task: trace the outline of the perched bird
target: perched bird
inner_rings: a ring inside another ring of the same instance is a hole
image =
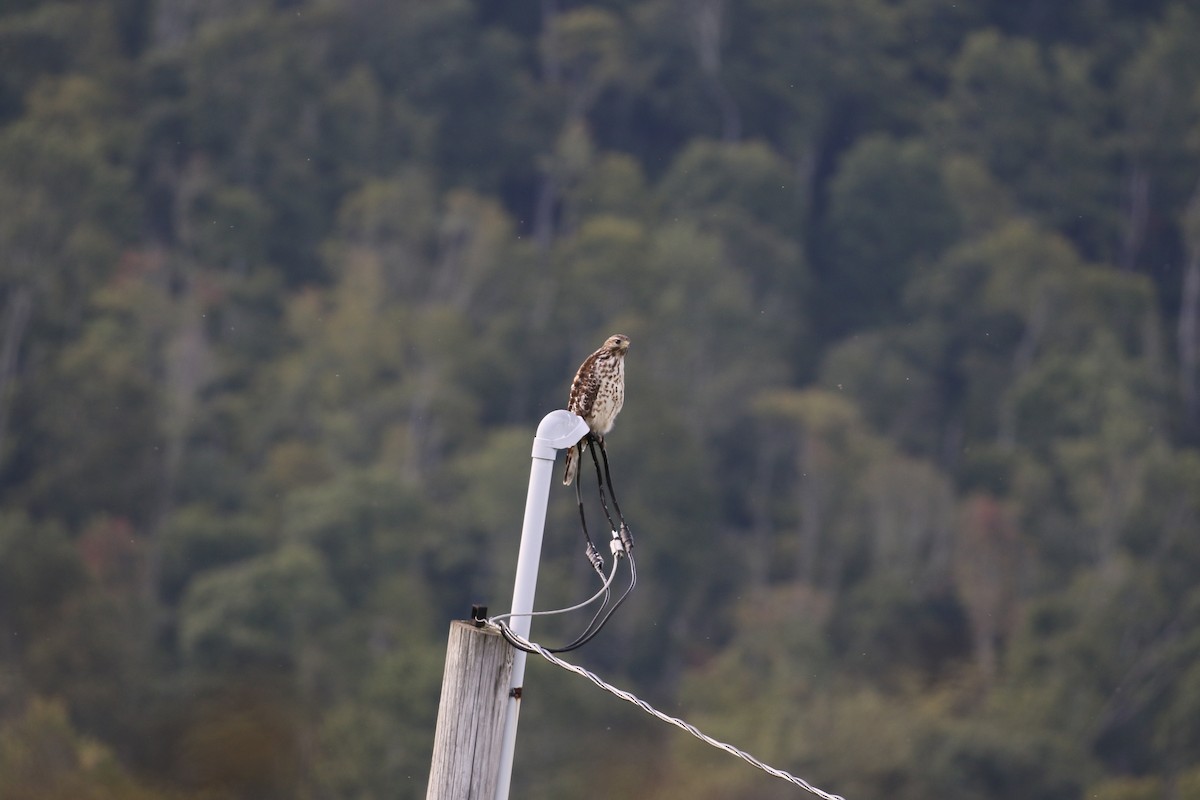
[[[567,410],[583,418],[594,436],[602,443],[604,435],[610,431],[624,401],[624,358],[630,343],[629,338],[621,333],[609,337],[599,349],[586,358],[579,368],[572,382]],[[563,480],[563,485],[570,485],[578,473],[578,463],[581,447],[571,447],[566,454],[566,468]]]

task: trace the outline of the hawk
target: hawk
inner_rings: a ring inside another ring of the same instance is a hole
[[[592,434],[602,443],[604,435],[610,431],[624,401],[624,358],[630,343],[629,337],[622,334],[616,334],[609,337],[599,349],[585,359],[579,368],[572,382],[567,410],[580,416],[587,423]],[[567,450],[563,485],[570,485],[576,476],[581,448],[575,446]]]

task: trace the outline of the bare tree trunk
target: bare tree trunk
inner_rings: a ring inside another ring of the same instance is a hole
[[[960,515],[958,540],[954,555],[953,577],[966,611],[971,630],[975,658],[981,681],[986,689],[993,684],[997,671],[997,647],[1013,624],[1016,602],[1015,582],[1020,560],[1020,539],[1012,513],[994,498],[984,495],[975,495],[964,502]]]
[[[798,474],[799,488],[797,493],[800,507],[799,512],[800,546],[798,573],[802,581],[811,586],[816,586],[818,581],[817,567],[821,556],[820,547],[822,535],[823,502],[819,475],[815,461],[813,436],[806,432],[802,432],[799,450]]]
[[[558,205],[559,193],[555,174],[548,172],[542,176],[539,187],[534,216],[534,238],[540,253],[544,254],[548,252],[553,241],[555,232],[555,211]]]
[[[3,321],[3,339],[0,343],[0,463],[3,463],[6,452],[8,419],[10,413],[20,350],[31,317],[33,304],[33,291],[28,285],[19,285],[9,293],[5,307]]]
[[[1013,357],[1012,379],[1009,385],[1014,385],[1032,368],[1038,347],[1051,315],[1050,303],[1044,296],[1039,298],[1027,322],[1022,338],[1017,347]],[[997,443],[1004,451],[1011,451],[1016,443],[1016,407],[1013,396],[1013,391],[1002,394],[999,404]]]
[[[1178,330],[1178,341],[1180,357],[1181,385],[1187,420],[1191,424],[1197,423],[1197,414],[1199,402],[1197,382],[1197,369],[1200,358],[1200,253],[1195,253],[1189,256],[1187,266],[1184,274]]]
[[[693,45],[708,89],[717,105],[721,120],[722,139],[730,143],[741,139],[741,118],[740,111],[732,95],[721,80],[721,45],[726,0],[690,0],[687,8]]]
[[[741,137],[741,118],[740,111],[731,93],[719,79],[714,78],[710,82],[710,90],[713,94],[721,114],[722,124],[722,140],[726,142],[738,142]]]
[[[179,479],[187,450],[187,443],[201,392],[210,375],[210,355],[202,319],[194,299],[192,283],[185,278],[185,292],[178,302],[179,321],[177,329],[171,332],[165,353],[165,378],[167,401],[162,427],[165,435],[165,446],[162,466],[163,476],[155,519],[147,544],[143,591],[150,609],[156,608],[162,561],[162,532],[174,509]]]
[[[549,265],[549,251],[554,239],[554,213],[560,196],[557,179],[552,169],[545,169],[539,182],[533,215],[533,235],[543,273],[543,280],[539,281],[537,294],[533,300],[529,318],[534,331],[541,330],[549,321],[556,294],[557,284]],[[555,30],[555,22],[559,12],[556,0],[542,0],[541,7],[543,44],[542,49],[542,80],[548,86],[558,85],[562,79]]]
[[[1200,390],[1197,372],[1200,365],[1200,187],[1198,187],[1184,215],[1183,225],[1187,256],[1187,264],[1184,271],[1177,336],[1180,365],[1180,383],[1186,423],[1194,427],[1200,421],[1197,417],[1200,410]]]
[[[1135,165],[1129,178],[1128,219],[1122,249],[1121,267],[1126,270],[1134,270],[1144,240],[1149,210],[1149,192],[1150,182],[1148,174],[1140,165]]]
[[[747,561],[748,581],[752,589],[761,589],[767,585],[772,557],[774,527],[771,517],[772,490],[776,449],[773,445],[770,431],[766,431],[755,449],[754,480],[749,496],[751,517],[751,541]]]
[[[555,85],[561,81],[561,66],[558,54],[557,42],[554,37],[554,24],[559,12],[557,0],[542,0],[541,5],[542,29],[543,34],[546,38],[542,53],[543,81],[550,85]]]

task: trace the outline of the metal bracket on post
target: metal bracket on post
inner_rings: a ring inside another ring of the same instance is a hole
[[[529,636],[534,597],[551,480],[557,451],[575,446],[590,430],[582,417],[560,408],[541,419],[533,444],[531,469],[511,609],[510,628],[525,639]],[[496,796],[497,800],[508,800],[526,658],[526,652],[514,652],[509,698],[505,720]]]

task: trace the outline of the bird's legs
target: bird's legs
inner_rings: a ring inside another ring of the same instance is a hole
[[[581,476],[577,475],[575,480],[577,501],[583,534],[587,544],[585,552],[594,569],[603,576],[604,559],[596,549],[588,531],[581,490]],[[577,449],[577,458],[581,459],[583,446],[581,442],[576,445]]]

